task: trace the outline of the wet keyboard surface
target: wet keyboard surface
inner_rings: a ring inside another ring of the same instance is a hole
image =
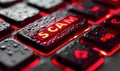
[[[119,71],[120,69],[119,67],[120,63],[119,61],[120,57],[120,28],[120,0],[39,0],[0,0],[0,55],[0,71]]]

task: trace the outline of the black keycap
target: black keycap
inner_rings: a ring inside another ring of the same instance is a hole
[[[91,19],[91,20],[96,21],[107,15],[109,13],[109,9],[104,6],[101,5],[90,1],[86,1],[88,2],[81,2],[75,6],[74,7],[70,7],[69,10],[71,12],[76,13],[81,15],[82,14],[86,16]]]
[[[12,30],[10,24],[6,22],[2,21],[0,21],[0,34],[1,32],[0,39],[1,39],[6,36],[11,34],[9,33],[12,33]]]
[[[114,27],[112,28],[120,30],[120,14],[118,14],[113,16],[104,22],[106,23],[104,24],[107,24],[109,26]]]
[[[42,61],[42,63],[41,63],[35,67],[30,70],[31,71],[64,71],[60,69],[51,63],[47,61]]]
[[[39,10],[38,10],[26,5],[27,4],[22,3],[18,3],[18,4],[11,6],[11,7],[0,10],[0,16],[2,17],[8,22],[15,25],[22,27],[26,25],[27,24],[28,24],[33,21],[39,18],[40,17],[39,12]]]
[[[104,5],[115,9],[120,7],[120,0],[93,0],[96,2],[100,3]]]
[[[8,7],[17,3],[18,2],[22,1],[20,0],[0,0],[0,6],[4,7]]]
[[[95,44],[101,49],[109,52],[110,50],[111,52],[114,47],[119,41],[120,34],[119,31],[113,29],[106,26],[100,25],[102,26],[99,26],[87,33],[85,36],[86,41],[90,41],[88,42]]]
[[[21,44],[17,42],[12,39],[7,39],[1,42],[0,43],[0,66],[1,64],[0,68],[5,69],[2,71],[13,71],[20,70],[17,68],[21,67],[20,68],[22,67],[33,59],[33,51],[29,49]]]
[[[62,0],[46,0],[48,1],[44,0],[28,0],[28,3],[34,7],[35,7],[46,12],[52,12],[58,9],[59,9],[59,8],[64,6],[64,1]]]
[[[58,11],[56,12],[51,15],[47,17],[45,17],[38,21],[24,28],[18,32],[18,38],[21,40],[23,40],[23,37],[26,42],[30,41],[29,42],[31,43],[28,43],[36,46],[34,47],[42,51],[43,52],[49,52],[54,49],[60,44],[61,44],[71,37],[74,33],[75,35],[75,32],[80,31],[83,29],[87,28],[88,26],[86,19],[85,19],[81,17],[78,18],[77,16],[71,14],[66,11]]]
[[[77,70],[78,71],[85,71],[97,61],[101,58],[98,53],[94,51],[89,47],[85,45],[79,43],[81,42],[78,41],[74,41],[70,43],[65,46],[59,51],[58,51],[56,55],[57,57],[57,61],[63,64],[73,68]]]

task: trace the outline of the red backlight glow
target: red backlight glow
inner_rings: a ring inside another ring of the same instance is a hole
[[[107,33],[107,34],[99,39],[104,42],[105,42],[110,39],[115,37],[113,34],[109,33]]]

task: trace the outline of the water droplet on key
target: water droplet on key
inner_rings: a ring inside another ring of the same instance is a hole
[[[12,51],[8,51],[8,55],[12,55],[13,54]]]
[[[18,47],[18,44],[13,44],[14,47]]]
[[[6,45],[5,47],[4,45],[0,47],[0,49],[6,49]]]

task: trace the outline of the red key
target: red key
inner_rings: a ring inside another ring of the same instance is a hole
[[[69,13],[65,11],[58,11],[45,18],[43,18],[37,22],[34,23],[28,26],[23,29],[18,33],[19,35],[20,40],[23,40],[22,38],[26,39],[27,37],[27,40],[24,40],[27,42],[33,46],[39,50],[41,50],[43,52],[47,53],[56,48],[60,46],[59,45],[63,44],[65,42],[71,38],[74,37],[75,33],[76,35],[78,31],[80,32],[84,32],[84,30],[88,28],[87,20],[81,17],[79,17],[70,13]],[[41,26],[45,26],[46,27],[41,27]]]
[[[60,32],[68,27],[73,24],[77,22],[78,22],[78,18],[74,16],[69,16],[56,23],[44,29],[37,34],[37,38],[43,41],[44,41],[55,35],[56,33]]]

